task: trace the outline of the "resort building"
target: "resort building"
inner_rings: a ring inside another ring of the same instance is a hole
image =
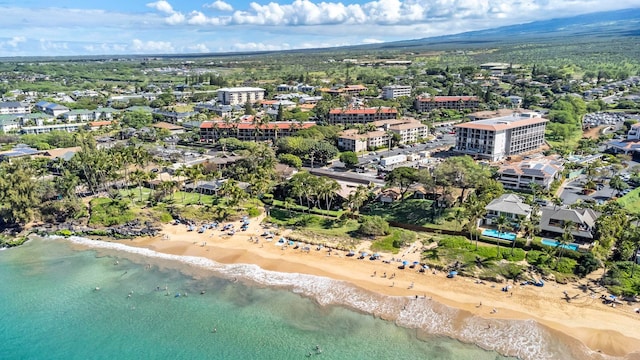
[[[393,108],[378,107],[378,108],[345,109],[332,109],[329,113],[329,124],[343,124],[347,125],[356,124],[364,124],[380,120],[395,119],[398,115],[397,109]]]
[[[390,99],[394,99],[398,97],[405,96],[411,96],[412,87],[407,85],[391,85],[382,87],[382,98],[386,100]]]
[[[388,146],[391,138],[391,133],[396,133],[401,137],[400,144],[407,144],[414,143],[428,136],[428,127],[415,119],[409,118],[384,120],[372,122],[377,130],[362,133],[357,129],[352,129],[346,130],[339,134],[338,139],[338,146],[341,150],[359,152],[382,147]]]
[[[95,116],[93,111],[89,110],[72,110],[63,114],[63,118],[68,122],[87,122],[93,120],[95,120]]]
[[[537,113],[530,112],[528,113],[515,113],[509,116],[474,121],[456,125],[456,142],[454,150],[457,152],[492,161],[497,161],[513,155],[526,153],[540,148],[544,143],[544,137],[547,120]]]
[[[59,131],[74,132],[80,129],[80,128],[87,127],[87,123],[66,123],[62,124],[46,124],[35,126],[29,126],[21,128],[20,132],[24,134],[38,134],[47,133],[53,131]]]
[[[594,237],[596,221],[601,214],[591,209],[570,209],[551,207],[546,207],[542,209],[542,214],[540,222],[540,230],[548,236],[553,237],[560,236],[565,232],[564,228],[566,223],[570,221],[576,226],[572,233],[576,240],[591,241]]]
[[[264,99],[265,89],[252,87],[234,87],[232,88],[223,88],[219,89],[217,93],[218,101],[224,105],[230,105],[245,104],[246,102],[253,103]]]
[[[499,176],[498,181],[502,183],[505,189],[522,190],[529,191],[532,183],[538,184],[542,189],[549,190],[553,181],[561,177],[562,172],[564,168],[562,161],[556,156],[552,157],[541,157],[537,159],[529,159],[519,162],[503,165],[497,172]]]
[[[30,111],[29,107],[19,102],[0,102],[0,115],[13,114],[20,114],[29,113]]]
[[[368,88],[362,85],[347,85],[340,88],[330,88],[332,89],[325,88],[319,89],[320,92],[324,92],[334,96],[343,95],[357,95],[364,91],[368,91]]]
[[[1,132],[6,133],[12,131],[18,130],[20,126],[18,122],[16,117],[13,115],[0,115],[0,130]]]
[[[200,126],[200,141],[208,143],[213,142],[221,138],[233,137],[245,141],[271,141],[275,142],[278,138],[290,136],[294,135],[298,130],[307,129],[315,125],[315,122],[306,122],[301,124],[297,122],[271,122],[267,124],[256,124],[249,122],[242,122],[238,124],[233,123],[227,124],[221,121],[204,121]]]
[[[418,96],[414,102],[415,109],[419,112],[428,112],[437,109],[447,109],[460,111],[479,108],[479,99],[475,96]]]
[[[514,194],[505,194],[490,202],[485,208],[487,212],[485,216],[484,223],[488,225],[495,225],[496,219],[502,216],[504,216],[513,223],[517,220],[519,216],[523,216],[526,218],[530,217],[532,210],[531,206],[525,203],[522,198]]]

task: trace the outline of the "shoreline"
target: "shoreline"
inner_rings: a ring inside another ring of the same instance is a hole
[[[498,329],[506,322],[516,321],[526,323],[532,320],[548,329],[553,336],[562,338],[561,342],[569,347],[576,358],[606,359],[611,357],[640,358],[640,330],[636,326],[640,316],[627,305],[611,308],[600,303],[600,298],[583,295],[570,303],[563,300],[563,291],[581,294],[575,285],[563,285],[549,284],[543,288],[516,285],[508,292],[501,291],[502,284],[480,284],[469,278],[457,277],[449,279],[441,272],[434,274],[429,271],[420,273],[413,269],[398,270],[396,261],[386,265],[381,261],[359,260],[354,257],[345,257],[344,252],[334,251],[330,256],[325,249],[302,252],[291,247],[284,249],[275,245],[277,239],[270,242],[259,236],[259,245],[249,240],[250,236],[259,235],[262,231],[255,218],[247,232],[239,232],[232,236],[222,236],[219,230],[209,230],[204,234],[188,232],[184,226],[164,225],[160,236],[125,240],[111,240],[107,242],[151,250],[160,253],[209,259],[221,264],[251,264],[265,270],[288,274],[305,274],[344,282],[355,288],[385,297],[405,298],[406,303],[401,310],[415,299],[424,302],[432,300],[436,304],[456,310],[456,322],[467,325],[470,321]],[[411,325],[411,319],[404,319],[401,314],[383,311],[370,313],[387,320],[394,320],[399,326],[414,327],[428,336],[433,332]],[[472,337],[471,342],[479,346],[510,355],[514,354],[490,343],[484,344]],[[468,339],[445,333],[443,334],[467,343]],[[391,255],[383,254],[383,259],[388,260]],[[386,272],[388,277],[381,277]]]

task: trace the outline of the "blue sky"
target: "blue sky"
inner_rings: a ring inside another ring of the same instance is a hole
[[[253,1],[213,0],[173,0],[145,1],[133,0],[89,1],[0,0],[0,56],[31,56],[199,53],[298,49],[362,44],[411,39],[450,34],[593,12],[640,7],[640,0],[362,0],[257,0]]]

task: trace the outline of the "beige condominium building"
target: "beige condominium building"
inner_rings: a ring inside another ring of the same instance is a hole
[[[397,117],[398,113],[397,109],[384,107],[377,108],[364,108],[342,109],[331,109],[329,113],[329,124],[344,124],[348,125],[353,124],[364,124],[380,120],[394,119]]]
[[[254,103],[264,99],[265,89],[252,87],[234,87],[232,88],[223,88],[219,89],[217,93],[218,101],[224,105],[233,105],[244,104],[247,102]]]
[[[461,153],[493,161],[497,161],[509,156],[529,152],[540,148],[544,143],[544,137],[547,120],[538,113],[530,112],[516,113],[510,115],[469,122],[456,125],[456,138],[455,151]]]
[[[390,85],[382,87],[382,99],[392,99],[403,96],[411,96],[412,87],[408,85]]]
[[[461,111],[464,110],[476,109],[479,105],[479,99],[475,96],[420,96],[415,99],[414,106],[418,112],[426,112],[437,109],[448,109]]]
[[[400,137],[400,144],[408,144],[416,142],[428,136],[428,127],[415,119],[408,118],[384,120],[372,122],[377,130],[361,133],[356,129],[349,129],[342,132],[338,138],[338,147],[345,151],[352,151],[359,152],[377,148],[389,145],[389,141],[391,138],[391,133],[397,133]]]

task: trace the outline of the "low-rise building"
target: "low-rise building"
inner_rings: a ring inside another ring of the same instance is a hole
[[[41,101],[37,103],[36,102],[35,107],[36,109],[45,113],[54,116],[52,117],[57,117],[65,113],[71,111],[66,107],[58,104],[52,103],[45,101]]]
[[[516,222],[519,216],[522,216],[526,218],[530,217],[532,211],[532,207],[524,202],[522,198],[514,194],[503,194],[503,195],[489,203],[485,208],[487,212],[485,216],[484,223],[488,225],[494,225],[497,219],[501,216],[505,217],[512,223]]]
[[[400,144],[407,144],[416,142],[428,136],[428,127],[415,119],[408,118],[399,119],[381,120],[372,122],[376,129],[375,131],[362,132],[357,129],[349,129],[340,133],[338,137],[338,147],[345,151],[350,151],[359,152],[379,148],[384,146],[388,146],[391,138],[391,133],[396,133],[401,137]]]
[[[228,124],[221,121],[204,121],[200,126],[200,142],[213,142],[221,138],[233,137],[243,141],[271,141],[275,142],[278,138],[290,136],[294,135],[297,131],[315,126],[314,122],[306,122],[301,124],[297,122],[273,122],[266,124],[256,124],[249,122],[243,122],[238,124],[232,123]]]
[[[477,96],[418,96],[414,102],[415,109],[419,112],[428,112],[437,109],[447,109],[460,111],[465,110],[477,109],[479,105],[479,100]]]
[[[538,149],[544,145],[546,123],[549,121],[537,113],[530,112],[528,113],[515,113],[509,116],[474,121],[455,125],[456,131],[456,144],[454,149],[456,152],[494,161],[513,155],[526,153]]]
[[[594,239],[596,221],[601,214],[591,209],[570,209],[551,207],[543,207],[540,223],[540,230],[545,234],[552,236],[561,236],[565,231],[565,226],[570,220],[576,227],[572,230],[572,234],[577,240],[590,241]]]
[[[94,111],[88,110],[79,109],[75,109],[65,113],[62,115],[66,122],[86,122],[90,121],[95,120],[95,116]]]
[[[411,96],[412,87],[408,85],[390,85],[382,87],[382,99],[394,99],[398,97],[405,96]]]
[[[364,124],[380,120],[395,119],[398,115],[397,108],[379,107],[377,108],[363,108],[341,109],[332,109],[329,113],[329,123],[334,124],[343,124],[347,125],[354,124]]]
[[[172,135],[177,134],[181,134],[185,132],[185,128],[181,126],[170,123],[164,122],[158,122],[154,124],[151,126],[157,129],[164,129],[170,132]]]
[[[13,114],[21,114],[28,113],[30,112],[30,108],[28,106],[16,101],[13,101],[9,102],[0,102],[0,115]]]
[[[561,177],[562,172],[564,168],[562,161],[556,156],[550,157],[542,157],[535,159],[529,159],[501,166],[497,172],[499,176],[498,181],[502,183],[505,189],[522,190],[530,190],[532,182],[538,185],[543,189],[549,190],[553,181]]]
[[[65,123],[63,124],[45,124],[36,126],[32,126],[22,127],[20,130],[21,133],[28,134],[38,134],[47,133],[53,131],[59,131],[74,132],[80,129],[80,128],[87,127],[87,123]]]

